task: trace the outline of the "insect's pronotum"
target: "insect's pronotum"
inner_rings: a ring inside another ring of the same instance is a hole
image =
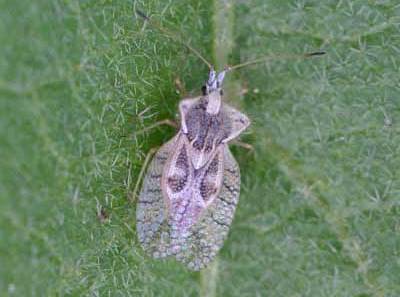
[[[240,174],[239,167],[228,147],[229,142],[235,139],[251,124],[247,116],[224,102],[222,86],[225,75],[230,70],[268,60],[271,57],[265,57],[228,68],[218,73],[213,68],[199,53],[182,40],[182,43],[203,60],[211,68],[201,96],[181,100],[179,105],[180,119],[180,128],[177,134],[156,152],[147,170],[139,196],[136,214],[139,241],[146,252],[156,258],[174,257],[185,264],[191,269],[198,270],[204,267],[214,258],[221,247],[228,233],[239,198],[240,188]],[[301,56],[306,57],[323,54],[323,52],[315,52]],[[149,22],[149,18],[144,13],[137,11],[140,16]],[[173,38],[177,38],[162,27],[156,26]],[[146,169],[144,164],[141,174]]]

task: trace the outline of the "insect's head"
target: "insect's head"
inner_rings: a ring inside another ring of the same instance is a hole
[[[203,96],[207,97],[208,101],[207,108],[207,113],[212,114],[218,114],[221,105],[221,101],[223,93],[222,84],[227,70],[224,70],[218,73],[212,68],[211,68],[209,73],[209,77],[206,83],[202,88]]]

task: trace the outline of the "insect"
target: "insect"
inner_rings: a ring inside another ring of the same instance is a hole
[[[199,53],[183,42],[191,50],[203,60],[211,68],[201,96],[181,100],[179,104],[180,128],[176,135],[156,152],[148,167],[139,196],[136,212],[137,230],[139,241],[145,251],[155,258],[174,257],[192,270],[202,269],[215,257],[227,236],[239,198],[240,188],[240,172],[239,167],[228,146],[230,142],[238,137],[251,123],[246,115],[224,102],[222,85],[226,74],[230,70],[266,60],[262,58],[228,68],[218,73]],[[150,20],[144,13],[137,11],[145,20]],[[323,52],[317,52],[306,55],[319,55]],[[144,165],[140,174],[144,173]]]

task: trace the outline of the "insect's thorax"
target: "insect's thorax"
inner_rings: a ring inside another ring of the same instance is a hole
[[[250,123],[248,119],[245,115],[228,105],[221,102],[220,94],[213,93],[208,95],[191,99],[186,99],[182,101],[180,105],[181,121],[181,131],[187,138],[190,146],[189,148],[192,163],[195,169],[199,169],[209,162],[215,151],[219,145],[224,144],[238,136]]]
[[[185,134],[190,144],[193,158],[192,159],[193,166],[197,169],[205,165],[219,144],[220,145],[230,135],[232,128],[231,121],[224,112],[223,106],[216,114],[211,114],[207,112],[207,106],[208,104],[207,97],[202,97],[199,101],[190,108],[185,118],[185,124],[187,129]]]

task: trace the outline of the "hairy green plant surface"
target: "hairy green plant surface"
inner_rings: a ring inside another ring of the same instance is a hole
[[[230,234],[218,258],[218,265],[209,276],[217,280],[207,292],[207,274],[203,278],[172,260],[159,261],[148,258],[138,244],[135,228],[135,208],[132,191],[147,151],[172,137],[174,130],[165,126],[140,136],[134,133],[160,120],[175,117],[179,94],[175,85],[177,80],[196,95],[207,75],[207,67],[183,47],[134,16],[134,4],[149,13],[165,27],[178,32],[210,60],[221,55],[222,47],[215,48],[215,23],[215,1],[102,1],[24,1],[0,2],[0,296],[196,296],[200,294],[220,296],[400,296],[400,266],[399,97],[400,7],[393,1],[234,1],[234,17],[228,20],[234,31],[228,37],[234,48],[228,60],[233,64],[264,55],[326,50],[327,56],[304,60],[278,60],[240,70],[229,75],[241,88],[227,90],[242,93],[236,101],[254,122],[244,139],[255,147],[254,155],[234,147],[242,171],[242,193]]]

